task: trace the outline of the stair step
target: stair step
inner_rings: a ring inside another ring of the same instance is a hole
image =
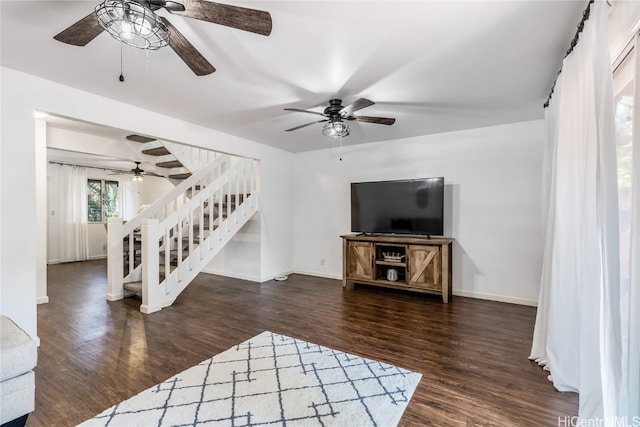
[[[140,241],[135,241],[134,244],[134,251],[137,251],[141,250],[142,244]],[[128,253],[129,249],[129,243],[128,241],[124,241],[123,244],[123,252],[124,252]]]
[[[126,283],[123,285],[125,290],[127,290],[136,293],[137,295],[141,295],[142,291],[142,283],[143,282],[140,281],[136,282],[132,282]]]
[[[172,261],[177,260],[178,254],[178,250],[175,249],[170,251],[169,256],[170,254],[170,260]],[[189,255],[188,246],[187,244],[187,247],[183,248],[181,252],[183,259],[183,260]],[[163,262],[165,254],[165,252],[160,250],[159,254],[159,258],[161,262]]]
[[[190,177],[191,177],[192,174],[189,172],[188,173],[184,173],[176,174],[169,175],[169,178],[174,179],[186,179]]]
[[[225,205],[223,205],[222,214],[223,218],[226,218],[227,214],[227,209]],[[217,204],[215,207],[214,213],[215,212],[214,216],[217,218],[219,217],[217,209]],[[209,213],[203,213],[204,218],[207,219],[210,217]]]
[[[231,204],[235,204],[236,196],[236,194],[234,194],[230,195]],[[237,195],[241,204],[244,200],[244,194]],[[229,195],[225,195],[224,199],[225,203],[228,202],[229,198]],[[252,194],[248,194],[246,196],[248,197]]]
[[[164,277],[167,274],[166,269],[164,266],[164,264],[161,264],[159,268],[160,268],[160,276]],[[174,265],[169,265],[169,273],[174,272],[172,271],[176,269],[176,266]],[[160,281],[162,281],[161,279]]]
[[[176,168],[183,167],[183,164],[178,160],[172,160],[170,161],[160,162],[155,164],[157,167],[168,168]]]
[[[142,143],[146,143],[151,142],[157,140],[154,138],[147,137],[140,135],[133,134],[131,135],[126,136],[126,139],[132,141]]]
[[[198,246],[200,242],[200,238],[196,236],[193,237],[194,248]],[[189,237],[183,237],[183,242],[188,243],[189,239]],[[205,238],[208,236],[205,232]]]
[[[143,155],[144,154],[156,156],[160,156],[172,154],[164,147],[158,147],[156,148],[149,149],[145,150],[142,150]]]

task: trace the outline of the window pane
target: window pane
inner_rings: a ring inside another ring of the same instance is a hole
[[[101,190],[102,184],[101,180],[96,180],[88,179],[88,222],[102,222],[102,205]]]
[[[617,152],[620,225],[621,261],[621,279],[623,284],[628,282],[630,271],[630,241],[631,201],[632,147],[632,140],[634,99],[633,95],[634,85],[635,52],[632,52],[622,63],[615,72],[614,77],[615,115],[616,140]]]
[[[105,181],[104,202],[104,213],[105,221],[109,218],[119,217],[118,189],[118,181]]]

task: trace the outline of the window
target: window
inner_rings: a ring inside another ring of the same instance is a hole
[[[93,179],[88,179],[88,222],[105,222],[110,218],[119,216],[118,182],[105,180]]]
[[[634,75],[636,55],[635,51],[631,51],[623,60],[617,68],[614,73],[615,120],[617,155],[619,200],[620,226],[621,233],[620,237],[621,249],[620,253],[621,261],[621,279],[624,287],[630,278],[631,223],[632,177],[633,129],[634,105]]]

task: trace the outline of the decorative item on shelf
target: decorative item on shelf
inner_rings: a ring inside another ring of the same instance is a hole
[[[401,253],[389,252],[382,252],[383,257],[384,261],[391,262],[403,262],[406,257],[406,255],[402,255]]]
[[[392,281],[397,281],[398,279],[398,273],[397,269],[393,268],[391,268],[387,270],[387,280]]]

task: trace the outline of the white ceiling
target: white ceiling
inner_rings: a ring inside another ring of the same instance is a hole
[[[120,83],[120,44],[104,32],[85,47],[70,46],[53,40],[53,36],[91,12],[99,0],[61,1],[4,1],[0,1],[1,65],[254,141],[295,152],[328,147],[331,141],[322,135],[320,123],[291,133],[283,130],[319,119],[309,114],[282,111],[286,106],[321,111],[331,98],[340,97],[347,104],[362,96],[377,102],[358,114],[397,118],[393,126],[351,122],[352,131],[342,144],[372,142],[543,118],[543,105],[587,1],[225,1],[230,4],[270,11],[274,29],[269,37],[159,12],[170,20],[218,70],[209,76],[196,77],[169,47],[151,52],[124,47],[124,83]]]

